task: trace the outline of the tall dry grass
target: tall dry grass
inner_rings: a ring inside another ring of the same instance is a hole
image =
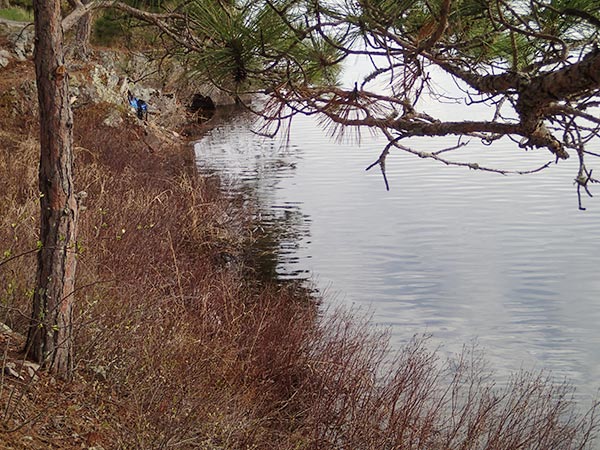
[[[194,176],[185,152],[171,145],[149,145],[149,138],[132,118],[116,129],[102,125],[106,105],[77,110],[75,124],[76,154],[76,185],[88,193],[80,224],[76,322],[77,376],[74,385],[36,391],[36,410],[54,412],[35,417],[28,402],[4,425],[13,429],[30,419],[26,427],[51,436],[65,448],[82,446],[80,436],[94,436],[93,442],[106,448],[177,449],[563,449],[591,448],[598,423],[593,410],[586,415],[572,402],[569,387],[536,374],[517,373],[508,386],[496,386],[477,351],[469,349],[447,362],[428,349],[427,340],[416,338],[394,355],[389,350],[386,335],[373,330],[364,319],[343,311],[323,312],[307,291],[295,285],[258,283],[240,260],[253,239],[247,206],[220,194],[217,180]],[[37,230],[36,146],[33,129],[29,138],[1,135],[0,168],[6,176],[0,177],[0,249],[8,251],[0,267],[0,320],[25,333],[35,266],[35,254]],[[62,414],[58,409],[68,397],[70,407]]]

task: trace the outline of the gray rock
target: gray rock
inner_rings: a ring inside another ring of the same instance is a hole
[[[16,371],[16,366],[14,362],[6,362],[4,365],[3,370],[4,374],[18,379],[22,381],[25,379]]]
[[[104,118],[103,124],[110,127],[114,127],[114,128],[118,127],[123,123],[123,119],[119,111],[113,109],[105,119]]]
[[[106,102],[116,104],[124,103],[124,100],[119,91],[119,77],[113,72],[102,66],[96,65],[91,73],[93,90],[95,91],[95,95],[92,95],[92,98],[96,103],[101,102]]]
[[[149,88],[138,86],[134,87],[130,87],[129,91],[130,90],[136,98],[138,98],[150,104],[153,103],[153,97],[159,96],[159,92],[153,88]]]
[[[23,366],[26,370],[29,377],[33,382],[37,382],[39,379],[37,373],[39,369],[39,365],[33,363],[29,364],[26,364],[29,362],[26,362]],[[37,368],[34,367],[37,366]]]
[[[102,381],[106,381],[107,377],[107,371],[106,367],[102,366],[92,366],[91,369],[96,379]]]
[[[23,364],[23,368],[24,366],[31,377],[34,377],[40,369],[40,365],[34,362],[30,361],[24,361]]]
[[[12,50],[16,56],[19,61],[24,61],[33,55],[34,43],[34,31],[32,27],[30,27],[17,32],[13,33],[8,37],[10,42],[13,47]]]
[[[0,50],[0,68],[6,67],[11,59],[10,54],[8,51],[4,50]]]

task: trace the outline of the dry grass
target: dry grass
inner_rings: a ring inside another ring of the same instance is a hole
[[[76,314],[77,368],[75,380],[68,385],[42,374],[38,382],[2,376],[0,387],[0,439],[15,448],[78,448],[100,445],[104,448],[165,449],[548,449],[589,448],[598,423],[593,414],[578,415],[568,388],[536,374],[517,373],[509,386],[496,387],[476,350],[467,349],[453,361],[443,361],[427,348],[427,339],[416,339],[394,356],[388,351],[386,334],[373,331],[365,320],[341,311],[321,312],[307,291],[297,286],[258,283],[240,261],[252,240],[248,212],[233,199],[221,197],[217,181],[194,176],[187,151],[174,143],[159,143],[129,118],[118,129],[101,125],[108,106],[98,105],[75,112],[76,184],[88,194],[80,225]],[[25,333],[35,267],[35,252],[11,259],[36,248],[37,232],[36,144],[34,127],[14,128],[6,109],[1,112],[0,159],[0,250],[8,252],[0,260],[0,319],[21,333]],[[19,358],[19,339],[2,336],[3,363]]]

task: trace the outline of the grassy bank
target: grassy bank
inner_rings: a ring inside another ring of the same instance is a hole
[[[588,448],[597,423],[593,417],[576,415],[568,387],[534,374],[517,374],[509,387],[496,388],[476,350],[467,350],[452,361],[442,361],[427,349],[426,339],[414,339],[394,357],[388,352],[386,335],[372,331],[366,321],[343,311],[322,312],[303,288],[258,281],[243,257],[254,241],[251,207],[221,194],[217,179],[196,176],[188,144],[142,126],[133,116],[122,113],[123,123],[113,128],[102,122],[114,105],[89,104],[75,110],[76,187],[87,192],[86,209],[81,215],[76,303],[76,375],[71,384],[52,379],[41,370],[16,377],[4,370],[0,383],[0,447],[36,449],[58,448],[151,449],[167,448],[240,449],[567,449]],[[1,73],[0,110],[0,319],[18,333],[2,334],[2,367],[20,367],[35,274],[38,206],[35,92],[31,91],[32,68],[29,63],[14,63]]]
[[[14,21],[25,22],[29,22],[33,21],[33,16],[32,12],[25,10],[21,8],[13,7],[15,8],[0,8],[0,18]]]

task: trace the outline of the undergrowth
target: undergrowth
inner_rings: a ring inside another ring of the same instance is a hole
[[[518,373],[507,386],[497,386],[477,349],[469,349],[447,361],[429,350],[426,338],[415,338],[395,354],[390,351],[386,334],[374,331],[365,319],[344,311],[323,311],[305,288],[256,281],[242,257],[255,238],[247,205],[221,194],[217,178],[202,178],[194,173],[188,150],[166,140],[160,148],[145,144],[146,131],[130,116],[116,129],[101,124],[109,109],[106,105],[81,107],[75,114],[76,186],[88,194],[80,220],[76,317],[76,377],[69,384],[40,373],[38,379],[17,380],[3,375],[0,384],[0,438],[17,448],[78,448],[95,446],[130,449],[533,449],[589,449],[598,423],[594,406],[587,415],[572,400],[570,387],[538,374]],[[20,119],[2,111],[0,133],[0,299],[0,320],[20,333],[26,334],[35,269],[38,206],[36,129],[32,128],[11,132]],[[20,357],[16,344],[5,343],[3,364]]]
[[[29,11],[21,8],[15,7],[9,8],[0,8],[0,18],[16,21],[29,22],[33,21],[33,15],[32,11]]]

